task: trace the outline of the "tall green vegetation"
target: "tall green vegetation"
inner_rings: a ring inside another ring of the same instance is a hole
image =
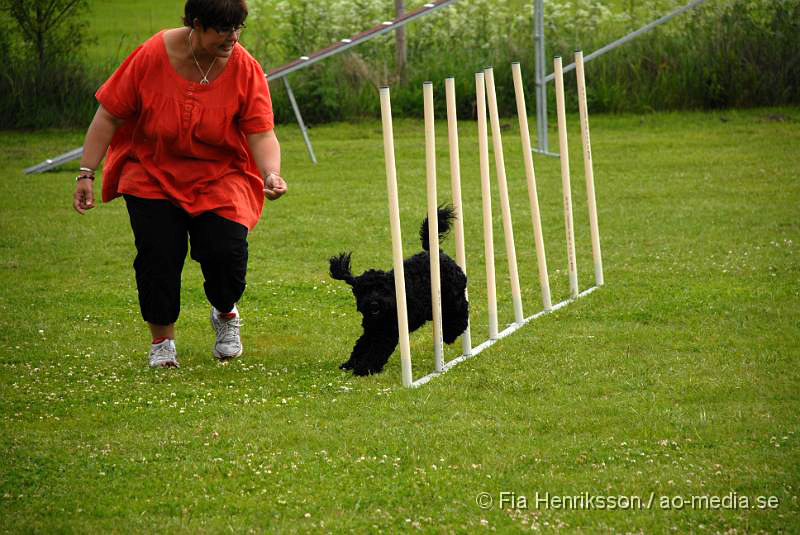
[[[640,38],[588,64],[590,106],[594,112],[642,112],[654,110],[741,107],[795,103],[800,102],[800,80],[796,44],[800,38],[800,0],[711,0]],[[307,120],[320,122],[378,115],[375,86],[391,84],[393,103],[398,115],[421,116],[421,82],[455,76],[458,87],[460,113],[467,118],[474,113],[474,72],[488,65],[495,65],[500,113],[510,114],[516,111],[508,64],[521,60],[528,87],[533,87],[534,63],[532,2],[462,0],[438,14],[422,19],[407,26],[408,63],[405,84],[400,82],[394,60],[394,38],[388,34],[292,76],[292,84]],[[248,45],[267,66],[278,66],[392,17],[392,3],[379,0],[296,2],[283,0],[255,0]],[[588,53],[684,4],[684,0],[625,1],[609,8],[612,3],[597,0],[545,1],[547,59],[559,54],[568,59],[577,48]],[[575,108],[574,84],[568,84],[568,104]],[[275,97],[282,109],[289,109],[282,91]],[[420,7],[416,1],[408,9]]]
[[[701,109],[793,104],[800,102],[800,59],[795,48],[800,39],[800,0],[707,0],[704,4],[587,65],[588,95],[592,112],[646,112],[654,110]],[[444,77],[455,76],[460,117],[474,116],[474,72],[488,65],[495,66],[500,113],[516,113],[509,64],[519,60],[531,95],[534,82],[533,12],[531,0],[461,0],[437,13],[406,26],[407,67],[398,69],[394,35],[390,33],[291,75],[291,82],[306,119],[312,123],[379,116],[376,86],[391,84],[393,108],[397,115],[421,116],[421,82],[432,79],[440,91]],[[88,11],[87,0],[0,0],[0,65],[0,124],[5,128],[87,125],[95,106],[93,92],[139,41],[163,27],[176,26],[180,13],[147,0],[121,0],[114,8],[95,0],[93,14]],[[394,17],[395,2],[388,0],[249,0],[251,15],[242,41],[268,70]],[[673,10],[688,0],[545,0],[547,59],[559,54],[568,60],[578,48],[588,53]],[[285,92],[276,83],[273,93],[279,121],[293,120]],[[575,109],[574,83],[567,79],[568,105]],[[87,40],[100,35],[102,43],[86,54]],[[425,0],[406,0],[405,11],[417,9]],[[61,17],[44,17],[48,6],[56,6]],[[120,26],[121,14],[125,14],[126,26]]]
[[[78,55],[88,41],[83,27],[88,16],[87,0],[0,0],[0,25],[4,29],[0,34],[0,64],[5,65],[0,78],[0,123],[6,128],[42,127],[57,124],[68,124],[82,119],[93,105],[86,97],[91,95],[92,82],[87,73],[87,68]]]

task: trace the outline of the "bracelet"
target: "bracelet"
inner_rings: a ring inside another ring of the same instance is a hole
[[[89,179],[93,181],[95,180],[95,176],[94,175],[84,174],[82,173],[76,177],[76,182],[82,179]]]
[[[87,167],[80,167],[79,169],[82,174],[88,174],[93,175],[95,174],[95,170]]]

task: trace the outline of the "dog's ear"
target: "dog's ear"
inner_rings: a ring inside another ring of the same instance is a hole
[[[354,281],[350,267],[351,253],[342,253],[329,259],[330,269],[330,275],[333,279],[345,281],[348,284],[352,286]]]

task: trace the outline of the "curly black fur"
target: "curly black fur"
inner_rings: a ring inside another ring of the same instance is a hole
[[[356,343],[348,360],[340,365],[340,369],[351,370],[357,375],[367,375],[381,372],[398,343],[398,332],[394,277],[394,271],[368,270],[358,276],[353,276],[350,267],[351,253],[342,253],[329,259],[331,277],[351,285],[356,301],[357,310],[362,314],[363,333]],[[420,230],[420,237],[424,251],[404,260],[404,275],[409,327],[409,331],[414,331],[432,319],[428,232],[428,221],[425,217]],[[448,256],[440,251],[443,341],[448,344],[453,343],[466,329],[468,321],[468,302],[466,296],[467,280],[463,270]],[[439,240],[443,239],[449,231],[451,222],[455,216],[452,207],[444,206],[438,209]]]

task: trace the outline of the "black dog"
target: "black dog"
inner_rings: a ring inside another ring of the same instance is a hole
[[[398,343],[398,331],[394,271],[369,270],[356,277],[351,274],[350,263],[351,253],[343,253],[330,259],[330,274],[333,279],[342,280],[351,285],[362,320],[363,333],[356,343],[348,360],[340,365],[340,369],[349,370],[360,376],[381,372]],[[423,251],[403,261],[408,315],[409,331],[414,331],[432,318],[428,231],[428,221],[425,217],[420,230]],[[468,322],[468,302],[465,295],[467,280],[465,274],[455,261],[440,251],[442,318],[443,341],[450,345],[466,329]],[[455,217],[452,207],[439,207],[438,212],[438,227],[440,240],[449,232],[451,222]]]

